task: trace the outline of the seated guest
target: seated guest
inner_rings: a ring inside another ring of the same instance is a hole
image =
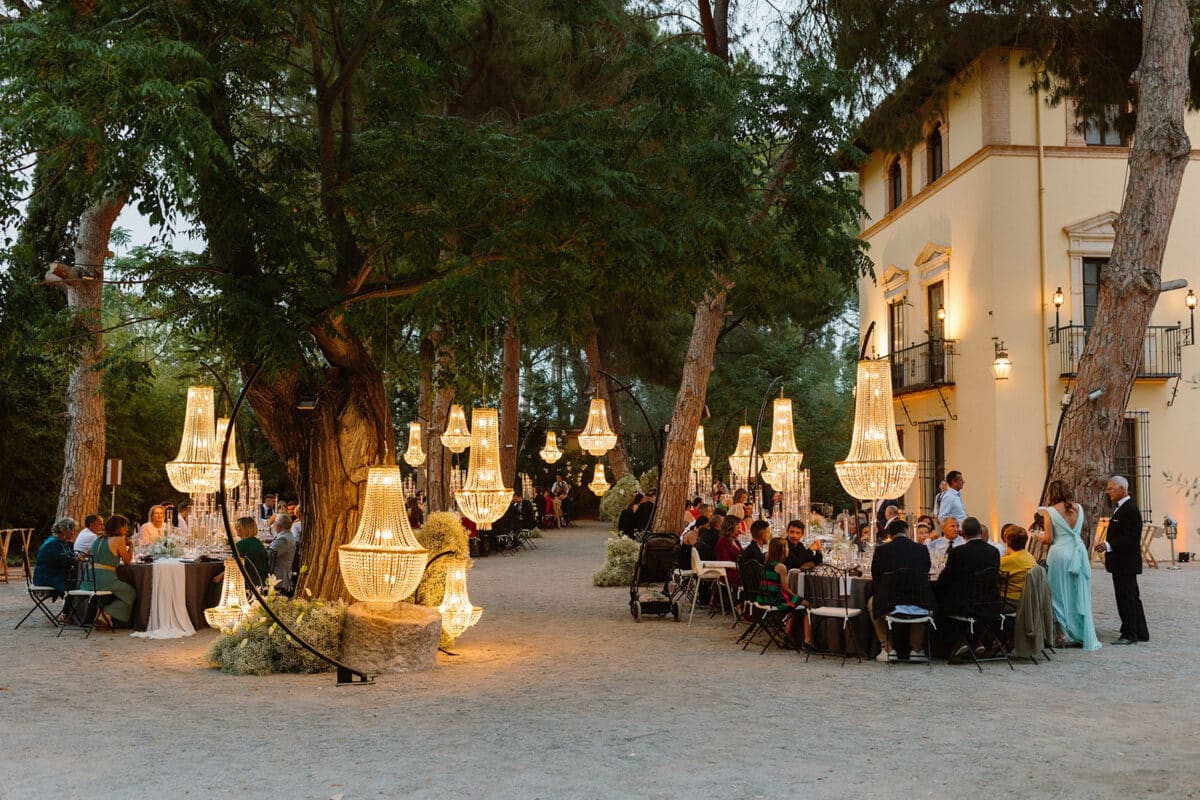
[[[618,532],[629,538],[636,538],[637,526],[636,528],[637,510],[643,500],[643,496],[639,491],[632,496],[629,504],[622,511],[619,516],[617,526]]]
[[[291,531],[292,519],[285,513],[280,513],[275,515],[273,526],[275,535],[268,552],[270,574],[276,579],[275,586],[285,593],[293,592],[292,573],[292,567],[297,549],[297,544],[294,536]]]
[[[876,545],[888,540],[893,537],[897,525],[904,522],[899,516],[899,507],[896,503],[892,502],[883,509],[883,514],[884,520],[881,526],[876,530]]]
[[[927,546],[932,532],[932,525],[927,521],[920,519],[916,524],[913,531],[915,541],[919,544]]]
[[[760,584],[758,602],[777,610],[798,609],[805,606],[802,598],[791,591],[787,583],[787,570],[788,544],[785,538],[774,538],[769,540],[764,553],[763,577]],[[804,643],[811,647],[813,641],[810,620],[806,613],[804,620]],[[787,618],[786,631],[790,639],[795,640],[793,631],[794,615]],[[769,524],[758,521],[767,526],[767,537],[769,538]]]
[[[990,529],[988,525],[980,523],[982,531],[981,536],[983,541],[987,542],[997,549],[1002,557],[1006,554],[1007,548],[1003,536],[998,540],[992,542],[990,535]]]
[[[720,530],[726,518],[724,514],[715,511],[713,515],[709,520],[707,526],[698,533],[695,548],[701,561],[717,561],[717,546],[720,535]]]
[[[737,540],[737,523],[733,518],[727,516],[722,524],[716,550],[717,561],[737,562],[742,552],[743,548]],[[740,587],[740,577],[736,568],[726,568],[726,577],[731,590],[736,591],[736,587]]]
[[[90,554],[92,545],[98,536],[102,534],[104,530],[103,518],[97,514],[90,514],[85,517],[84,528],[79,532],[74,541],[74,549],[76,553],[86,555]]]
[[[958,520],[953,517],[946,517],[941,523],[941,537],[931,538],[927,543],[930,552],[945,554],[952,548],[960,546],[966,542],[960,535]]]
[[[192,519],[191,516],[192,504],[190,500],[184,500],[179,504],[177,518],[175,527],[178,528],[180,536],[185,537],[190,536]]]
[[[80,584],[81,589],[113,592],[114,598],[103,606],[104,610],[113,620],[128,624],[131,617],[137,591],[132,585],[116,578],[116,567],[123,563],[129,563],[133,557],[133,551],[128,540],[129,522],[124,516],[116,515],[109,518],[105,524],[104,534],[94,542],[91,554],[94,566],[95,581],[94,586],[84,581]]]
[[[301,542],[302,527],[301,510],[299,503],[289,503],[289,514],[293,519],[291,531],[296,540],[298,547]]]
[[[637,507],[633,523],[636,531],[650,531],[653,525],[656,506],[657,492],[655,489],[651,488],[646,494],[642,501]],[[674,524],[669,527],[673,528]]]
[[[417,497],[413,496],[406,501],[406,514],[411,530],[415,531],[419,529],[423,523],[424,516],[423,510]]]
[[[751,541],[743,549],[743,556],[754,559],[761,564],[766,564],[766,554],[769,542],[772,541],[770,524],[763,519],[752,523],[750,530]],[[786,552],[783,557],[786,561]]]
[[[964,544],[950,549],[947,554],[946,564],[936,583],[936,596],[939,612],[944,615],[963,615],[971,611],[971,593],[972,581],[976,573],[987,568],[999,569],[1000,557],[997,550],[981,539],[981,524],[975,517],[967,517],[963,522],[961,534]],[[998,595],[998,586],[992,590]],[[939,622],[939,630],[944,627]]]
[[[696,512],[693,519],[684,527],[683,536],[697,530],[702,526],[701,520],[707,521],[711,516],[713,510],[710,504],[701,503],[693,509]]]
[[[877,661],[887,662],[891,651],[899,659],[927,660],[924,649],[925,626],[916,624],[906,625],[908,629],[907,641],[893,641],[889,649],[886,616],[895,612],[912,615],[925,615],[935,608],[934,596],[927,577],[930,569],[930,554],[928,548],[909,539],[907,525],[902,519],[892,525],[892,538],[877,547],[872,557],[871,572],[876,594],[868,601],[868,609],[881,649]],[[896,587],[893,576],[896,570],[912,569],[921,586],[922,596],[917,603],[907,602],[898,605],[894,598]]]
[[[1010,523],[1004,527],[1003,532],[1007,553],[1000,558],[1000,571],[1008,574],[1006,598],[1012,605],[1018,603],[1023,592],[1027,573],[1037,562],[1026,549],[1029,536],[1024,528]]]
[[[787,526],[788,555],[786,563],[789,569],[810,569],[823,562],[822,543],[820,539],[814,540],[812,549],[807,548],[803,543],[806,528],[803,522],[799,520],[791,520]]]
[[[149,521],[142,525],[138,534],[136,544],[140,548],[146,548],[162,540],[166,534],[168,527],[166,519],[166,508],[162,505],[155,505],[149,509]]]
[[[256,521],[251,517],[242,517],[236,521],[236,531],[238,538],[236,545],[237,550],[249,569],[251,575],[259,587],[264,585],[269,571],[267,550],[257,536],[258,532]]]
[[[723,515],[728,509],[728,505],[726,502],[726,493],[723,491],[714,491],[713,498],[713,502],[714,510],[719,510]]]
[[[56,591],[53,599],[63,596],[67,590],[68,573],[77,560],[72,547],[78,528],[77,522],[73,518],[65,517],[56,522],[51,529],[51,534],[37,551],[33,577],[33,582],[36,586],[53,587]]]

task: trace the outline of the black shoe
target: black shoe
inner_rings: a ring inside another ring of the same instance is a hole
[[[1131,645],[1136,644],[1136,640],[1128,639],[1123,636],[1111,642],[1112,645]]]

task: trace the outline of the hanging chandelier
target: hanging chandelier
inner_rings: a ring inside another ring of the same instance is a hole
[[[220,630],[232,629],[249,614],[251,606],[248,600],[244,577],[234,558],[226,558],[224,562],[224,574],[219,605],[204,610],[204,616],[210,627]]]
[[[225,459],[225,468],[224,487],[227,492],[235,489],[242,484],[243,471],[237,462],[236,445],[236,429],[229,432],[229,444]],[[232,427],[230,419],[223,417],[216,420],[214,447],[214,463],[219,464],[219,456],[224,444],[227,429]]]
[[[599,457],[603,455],[615,446],[618,437],[609,426],[606,402],[603,398],[593,398],[590,402],[588,420],[585,428],[579,436],[580,445],[592,455]]]
[[[769,468],[764,454],[760,459],[759,477],[773,488],[782,489],[783,477],[786,473],[775,472]]]
[[[751,460],[753,449],[753,430],[748,424],[744,424],[739,427],[737,444],[733,453],[728,459],[731,471],[736,475],[745,478],[750,477],[751,469]]]
[[[209,386],[194,386],[188,388],[186,413],[180,447],[175,459],[166,463],[166,472],[173,487],[178,491],[189,494],[201,494],[214,492],[217,488],[218,476],[217,451],[215,445],[214,404],[213,388]]]
[[[916,473],[917,462],[904,459],[896,434],[892,392],[891,363],[886,358],[858,360],[857,373],[855,418],[851,447],[846,460],[834,463],[840,483],[851,496],[864,500],[875,500],[899,497],[907,491]]]
[[[468,428],[463,407],[458,404],[453,404],[450,410],[446,430],[442,433],[440,438],[443,445],[453,453],[460,453],[472,444],[472,434]]]
[[[694,471],[700,471],[705,469],[710,463],[710,457],[706,454],[705,443],[704,428],[701,424],[697,429],[694,450],[691,459],[691,469]]]
[[[413,535],[405,512],[400,469],[395,463],[369,467],[356,536],[350,543],[339,547],[339,568],[348,592],[356,599],[371,605],[388,605],[402,600],[413,594],[423,574],[428,554]]]
[[[415,421],[410,423],[408,447],[403,455],[405,462],[413,467],[417,467],[423,464],[426,459],[426,454],[422,447],[422,427],[420,421]]]
[[[471,449],[466,477],[461,489],[454,494],[463,514],[475,522],[481,530],[488,530],[505,512],[512,497],[512,490],[504,486],[500,466],[498,435],[498,413],[496,409],[477,407],[472,410]]]
[[[449,567],[446,574],[446,586],[444,598],[438,609],[442,616],[442,630],[452,638],[457,638],[467,629],[475,625],[481,616],[483,609],[472,605],[467,590],[466,578],[468,563],[465,559],[456,559]]]
[[[773,423],[771,449],[763,454],[765,466],[764,471],[772,473],[777,479],[786,480],[786,476],[797,470],[803,461],[803,453],[798,450],[795,441],[791,400],[781,396],[773,401]],[[780,485],[767,479],[774,486]]]
[[[607,481],[603,464],[597,463],[595,467],[593,479],[587,486],[596,496],[601,496],[609,489],[610,485]]]
[[[556,433],[553,431],[546,431],[546,440],[543,448],[539,452],[540,457],[548,464],[552,464],[558,461],[562,456],[562,452],[557,448]]]

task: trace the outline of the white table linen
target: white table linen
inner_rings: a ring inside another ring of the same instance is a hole
[[[176,559],[162,559],[154,561],[149,622],[145,631],[131,633],[134,638],[167,639],[187,637],[196,634],[186,608],[186,577],[184,564]]]

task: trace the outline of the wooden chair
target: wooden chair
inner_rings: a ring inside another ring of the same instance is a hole
[[[1151,552],[1152,540],[1161,535],[1161,526],[1149,523],[1144,524],[1141,540],[1141,550],[1143,558],[1147,566],[1158,569],[1158,565],[1157,561]]]
[[[0,582],[8,583],[10,579],[7,559],[14,535],[18,535],[22,538],[23,552],[28,553],[30,543],[34,529],[32,528],[18,529],[17,528],[0,530]],[[32,562],[33,555],[31,553],[30,558]]]
[[[1092,563],[1096,563],[1103,567],[1104,563],[1104,551],[1098,552],[1094,549],[1096,545],[1100,545],[1106,543],[1109,517],[1099,518],[1097,525],[1090,556]]]

